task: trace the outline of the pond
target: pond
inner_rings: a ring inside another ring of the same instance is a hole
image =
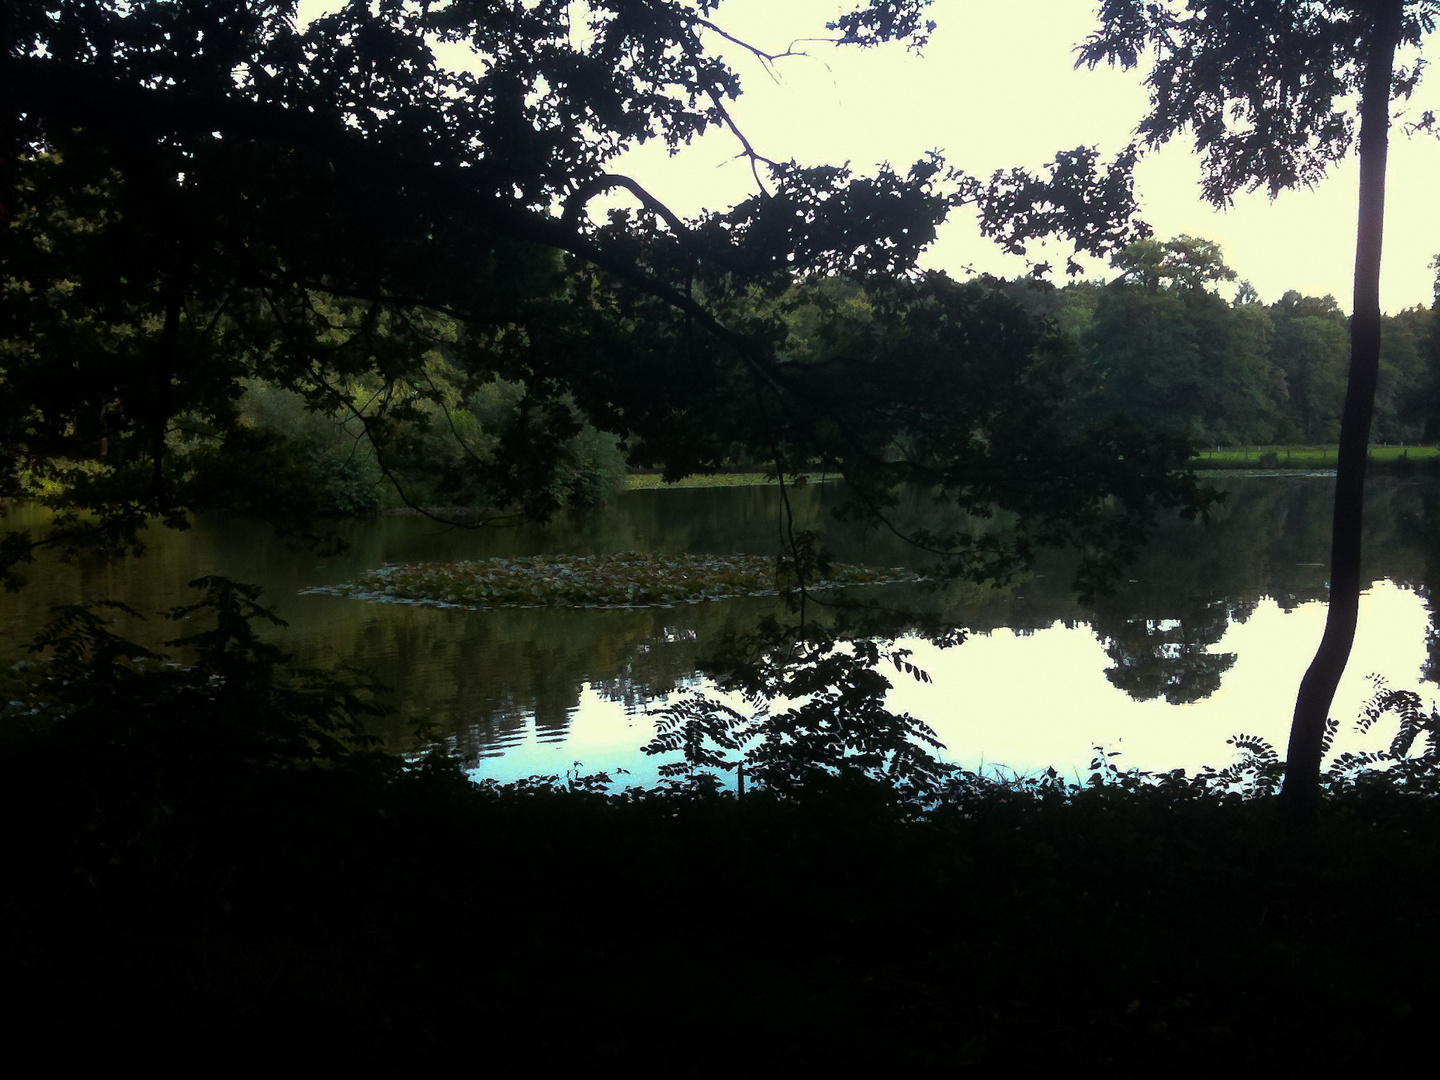
[[[394,689],[398,709],[379,733],[398,752],[415,749],[417,721],[477,761],[477,774],[501,778],[625,768],[630,782],[651,782],[656,763],[637,753],[654,728],[646,710],[701,684],[696,662],[726,630],[743,630],[776,606],[773,598],[755,597],[663,608],[474,610],[380,603],[303,592],[387,564],[547,553],[664,552],[773,555],[779,548],[776,487],[635,491],[598,510],[565,514],[545,526],[451,530],[419,516],[384,516],[338,524],[346,552],[324,556],[292,548],[263,524],[230,517],[203,517],[188,531],[151,530],[147,554],[135,560],[37,564],[25,589],[0,601],[0,659],[12,663],[53,604],[109,597],[153,613],[191,599],[184,582],[210,572],[257,584],[289,625],[273,637],[306,665],[352,664]],[[924,593],[915,585],[848,590],[850,598],[939,605],[949,622],[971,631],[964,644],[942,651],[919,640],[902,640],[933,679],[928,685],[897,676],[891,702],[932,725],[958,764],[1027,772],[1053,765],[1069,775],[1083,774],[1097,744],[1121,751],[1120,764],[1163,769],[1229,763],[1228,736],[1241,732],[1263,736],[1283,750],[1296,685],[1322,633],[1332,477],[1222,478],[1230,495],[1209,527],[1167,521],[1114,594],[1088,606],[1075,600],[1065,558],[1047,557],[1030,578],[1006,589]],[[1440,567],[1440,489],[1432,483],[1379,478],[1367,490],[1366,591],[1354,656],[1335,707],[1345,745],[1383,746],[1388,730],[1358,741],[1349,731],[1378,674],[1398,688],[1417,688],[1437,670],[1440,650],[1431,627],[1430,584]],[[881,565],[921,565],[916,554],[878,530],[828,523],[826,511],[840,493],[826,484],[792,491],[798,527],[823,529],[838,559]],[[155,617],[116,628],[150,644],[178,635],[173,623]],[[6,527],[25,527],[38,511],[12,507]]]

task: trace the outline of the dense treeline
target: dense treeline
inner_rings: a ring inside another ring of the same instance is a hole
[[[1349,352],[1348,319],[1333,296],[1313,297],[1291,290],[1269,305],[1225,263],[1217,243],[1184,235],[1167,242],[1142,239],[1114,257],[1114,278],[1064,286],[1024,279],[988,284],[1055,331],[1047,347],[1067,355],[1054,368],[1063,374],[1066,413],[1074,424],[1096,424],[1114,416],[1181,434],[1197,446],[1333,443],[1337,440]],[[482,493],[464,482],[461,456],[493,456],[499,437],[521,407],[525,386],[497,379],[465,393],[451,392],[414,421],[404,454],[392,456],[388,486],[360,419],[373,388],[355,385],[346,404],[353,415],[319,412],[299,394],[258,382],[247,393],[241,408],[265,445],[284,449],[285,468],[295,475],[296,501],[320,510],[349,511],[396,504],[399,496],[426,504],[473,505]],[[912,328],[883,318],[884,300],[851,283],[829,277],[796,287],[780,301],[757,296],[739,305],[783,324],[787,358],[799,364],[822,368],[862,353],[904,353]],[[1385,317],[1373,439],[1380,443],[1428,442],[1440,436],[1440,328],[1433,309],[1418,306]],[[555,495],[560,502],[590,505],[616,492],[627,467],[620,437],[599,431],[577,412],[575,432],[565,444]],[[441,315],[430,316],[440,325],[425,364],[436,386],[459,385],[458,366],[448,355],[462,330]],[[725,465],[765,465],[741,442],[723,450]]]
[[[474,472],[492,464],[502,437],[523,418],[525,382],[497,377],[464,391],[461,379],[438,353],[425,365],[433,385],[444,387],[440,399],[419,401],[416,414],[400,425],[400,437],[382,453],[371,438],[366,421],[374,414],[377,387],[360,380],[337,395],[344,405],[316,407],[303,391],[256,379],[248,382],[240,402],[242,433],[207,458],[208,467],[223,477],[258,467],[264,469],[268,484],[255,493],[258,505],[231,505],[242,510],[345,514],[406,506],[494,509]],[[618,436],[597,430],[582,411],[566,401],[574,428],[557,446],[558,465],[546,486],[555,505],[584,507],[602,503],[623,488],[628,469]]]
[[[1201,446],[1291,443],[1334,443],[1338,437],[1349,351],[1347,318],[1332,295],[1319,298],[1288,291],[1273,303],[1263,304],[1250,283],[1241,281],[1228,301],[1221,290],[1236,278],[1214,242],[1183,235],[1167,242],[1146,239],[1129,246],[1112,261],[1118,273],[1109,283],[1088,282],[1059,287],[1025,281],[1008,282],[1005,289],[1033,314],[1050,319],[1087,360],[1096,380],[1084,397],[1084,413],[1116,413],[1179,431]],[[1384,317],[1380,376],[1372,441],[1390,443],[1429,440],[1440,435],[1435,403],[1440,382],[1440,329],[1433,310],[1418,306]]]
[[[0,332],[0,376],[13,437],[0,448],[0,497],[39,498],[58,510],[98,496],[122,505],[159,483],[172,503],[290,518],[412,505],[515,509],[516,468],[504,455],[523,456],[530,510],[600,503],[623,484],[626,468],[617,437],[599,432],[569,393],[535,394],[536,376],[522,364],[497,363],[519,347],[438,310],[418,306],[392,311],[312,285],[282,299],[271,286],[248,279],[206,282],[198,267],[170,283],[163,250],[151,281],[133,270],[116,285],[106,272],[144,249],[143,237],[134,234],[120,173],[98,149],[82,197],[52,189],[56,176],[77,167],[77,154],[44,153],[20,160],[5,260],[8,305]],[[558,259],[538,256],[539,273],[558,273]],[[57,357],[69,363],[69,379],[55,379]]]
[[[266,513],[354,512],[399,505],[499,507],[493,473],[511,474],[515,444],[547,445],[541,486],[546,505],[593,505],[621,489],[627,468],[626,432],[602,432],[568,394],[540,409],[527,382],[474,361],[495,343],[477,341],[457,319],[433,310],[412,311],[404,318],[379,316],[367,306],[311,289],[302,316],[288,321],[272,306],[231,301],[211,319],[203,335],[233,363],[255,373],[243,380],[228,438],[216,438],[215,422],[192,415],[166,433],[167,452],[193,492],[224,492],[221,505]],[[1182,236],[1133,243],[1113,257],[1114,278],[1055,286],[1030,279],[973,281],[961,290],[1002,328],[988,350],[997,360],[1014,349],[1015,328],[1032,316],[1022,348],[1043,358],[1023,380],[1073,432],[1117,417],[1207,446],[1334,443],[1338,433],[1348,357],[1348,320],[1333,296],[1317,298],[1290,291],[1268,305],[1224,263],[1218,244]],[[781,297],[743,290],[725,300],[746,319],[766,321],[782,343],[776,351],[792,369],[820,373],[860,362],[888,371],[950,366],[968,370],[970,349],[985,342],[945,340],[947,315],[933,296],[888,296],[885,289],[827,276],[797,284]],[[1418,306],[1385,318],[1373,441],[1408,444],[1440,437],[1440,326],[1433,310]],[[23,478],[31,495],[92,483],[96,469],[144,468],[145,446],[113,436],[113,418],[103,409],[75,412],[71,442],[89,451],[90,462]],[[771,465],[746,439],[726,440],[717,423],[701,467]],[[322,351],[337,370],[316,377],[279,375],[279,358],[297,351]],[[405,388],[365,368],[387,357],[416,370]],[[978,400],[994,393],[994,375],[980,372],[954,389]],[[82,328],[92,312],[83,296],[60,298]],[[40,232],[51,241],[84,223],[66,216]],[[154,319],[135,318],[135,337],[163,333]],[[1010,430],[1030,430],[1019,416]]]
[[[1167,242],[1144,240],[1126,247],[1113,261],[1118,274],[1108,282],[1089,281],[1060,287],[1023,278],[994,285],[1028,313],[1051,324],[1066,358],[1067,410],[1076,423],[1097,423],[1112,415],[1183,434],[1197,446],[1334,443],[1338,433],[1349,351],[1348,319],[1333,296],[1312,297],[1293,290],[1265,305],[1248,282],[1240,282],[1229,301],[1221,291],[1237,277],[1214,242],[1183,236]],[[232,445],[222,474],[253,467],[258,456],[300,509],[347,512],[409,502],[427,505],[478,505],[486,494],[466,479],[465,459],[490,459],[524,407],[525,385],[500,378],[464,388],[462,327],[433,312],[424,369],[438,396],[425,402],[383,467],[364,423],[380,387],[357,380],[327,400],[253,379],[241,402],[241,414],[255,437]],[[1418,306],[1385,317],[1373,439],[1383,444],[1429,441],[1440,436],[1440,325],[1433,310]],[[781,302],[755,300],[756,308],[783,321],[790,358],[819,366],[856,351],[894,351],[899,343],[880,341],[875,299],[853,283],[824,279],[795,289]],[[627,468],[621,437],[597,430],[579,410],[573,410],[573,433],[563,442],[553,491],[556,502],[591,506],[618,491]],[[321,300],[337,337],[359,333],[361,314]],[[724,457],[730,465],[763,465],[745,445],[736,442]]]
[[[893,278],[829,265],[757,275],[718,271],[691,280],[678,310],[672,291],[653,297],[623,275],[602,274],[539,244],[481,255],[429,219],[360,249],[339,210],[324,236],[309,236],[299,221],[257,219],[266,234],[238,256],[236,237],[215,223],[251,196],[230,189],[245,178],[218,147],[214,159],[185,158],[168,210],[158,214],[144,185],[127,180],[125,156],[102,142],[76,142],[17,158],[4,270],[8,284],[0,334],[0,498],[38,499],[61,515],[45,535],[0,534],[0,571],[22,564],[39,548],[71,544],[129,551],[142,524],[157,517],[179,524],[193,510],[238,510],[280,521],[394,505],[483,508],[498,517],[544,520],[562,506],[599,503],[619,486],[627,467],[662,467],[670,478],[744,464],[844,475],[862,513],[881,516],[906,484],[950,493],[962,507],[1018,514],[1016,543],[1005,551],[973,552],[965,535],[928,539],[969,577],[987,577],[1023,563],[1035,543],[1080,543],[1102,560],[1141,541],[1156,507],[1204,506],[1193,479],[1182,474],[1184,441],[1149,425],[1075,416],[1067,400],[1082,361],[990,281],[957,282],[940,272]],[[282,269],[257,270],[252,253],[304,241]],[[447,256],[401,257],[405,242],[426,243],[443,232]],[[251,180],[265,193],[293,187],[280,166]],[[1093,490],[1121,501],[1037,498],[1035,492]],[[348,278],[324,267],[343,254],[365,264]],[[89,524],[64,516],[75,507],[105,510]],[[57,379],[55,358],[64,355],[68,378]],[[313,209],[295,214],[317,228]]]

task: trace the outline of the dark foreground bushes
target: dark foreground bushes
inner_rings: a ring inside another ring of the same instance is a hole
[[[1283,827],[1265,797],[1243,799],[1172,776],[1148,783],[1102,768],[1087,789],[1046,777],[1008,784],[961,776],[941,802],[922,811],[871,780],[832,778],[781,795],[754,790],[741,799],[696,786],[607,797],[582,781],[477,786],[443,756],[405,765],[352,745],[347,717],[365,702],[280,673],[246,684],[240,632],[202,647],[201,666],[143,672],[127,705],[46,681],[54,702],[15,696],[0,749],[0,798],[9,823],[0,952],[10,1030],[69,1058],[219,1061],[302,1049],[324,1063],[400,1056],[415,1064],[459,1055],[478,1068],[571,1073],[596,1066],[691,1075],[878,1070],[947,1074],[963,1067],[1045,1069],[1092,1062],[1118,1072],[1397,1062],[1426,1047],[1437,997],[1428,944],[1440,907],[1440,803],[1371,781],[1337,790],[1313,832]],[[312,754],[268,752],[305,730]],[[245,701],[272,711],[235,731]],[[102,737],[105,709],[124,739]]]
[[[107,826],[61,827],[76,811],[53,800],[63,777],[6,776],[7,811],[19,834],[5,891],[4,969],[17,1030],[60,1037],[83,1030],[89,1046],[163,1053],[194,1048],[282,1049],[299,1043],[351,1054],[443,1046],[543,1068],[662,1059],[705,1074],[757,1067],[899,1067],[928,1072],[1039,1055],[1120,1066],[1200,1053],[1233,1063],[1372,1061],[1420,1046],[1437,996],[1426,945],[1437,914],[1436,813],[1428,803],[1371,817],[1363,800],[1332,806],[1314,837],[1286,835],[1262,803],[1176,802],[1156,793],[1094,790],[1063,799],[993,787],[959,810],[918,819],[873,789],[831,790],[798,800],[675,793],[617,798],[547,787],[480,788],[439,762],[382,777],[341,770],[268,770],[209,793],[129,844]]]

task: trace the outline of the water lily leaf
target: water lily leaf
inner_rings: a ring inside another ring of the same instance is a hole
[[[666,606],[739,596],[772,594],[794,584],[793,573],[778,573],[775,558],[744,555],[718,556],[621,552],[595,556],[553,555],[447,563],[426,563],[383,567],[365,574],[354,582],[304,591],[376,600],[457,604],[474,608],[518,606],[535,607]],[[855,584],[883,584],[919,580],[918,575],[904,569],[835,564],[826,579],[809,583],[813,589]]]

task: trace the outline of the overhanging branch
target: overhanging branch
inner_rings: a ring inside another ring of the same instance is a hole
[[[656,279],[629,260],[612,255],[581,233],[569,208],[561,219],[483,191],[477,183],[485,174],[474,167],[416,166],[353,132],[292,109],[226,96],[200,95],[177,87],[145,88],[111,78],[88,67],[40,58],[7,58],[0,62],[0,93],[15,113],[101,131],[129,143],[145,142],[161,134],[220,134],[285,146],[326,159],[340,177],[354,177],[369,186],[388,183],[394,190],[424,193],[453,213],[482,223],[498,237],[548,247],[575,256],[669,306],[693,317],[698,325],[735,350],[752,370],[777,387],[787,383],[775,360],[744,335],[725,326],[691,296]],[[664,206],[627,178],[601,177],[590,184],[616,181],[658,211]],[[724,266],[742,261],[709,249],[695,253]],[[666,210],[672,228],[680,220]]]

